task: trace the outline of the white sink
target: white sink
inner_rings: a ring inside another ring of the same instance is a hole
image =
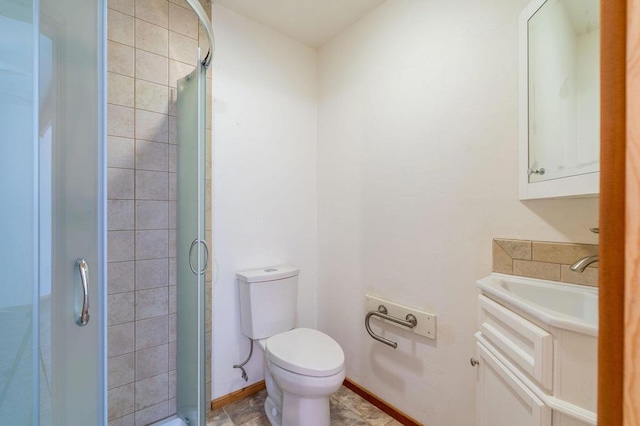
[[[478,287],[488,296],[506,306],[516,308],[549,325],[594,336],[598,334],[598,288],[516,276],[493,273],[477,282]]]

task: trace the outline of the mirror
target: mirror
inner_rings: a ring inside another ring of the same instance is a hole
[[[598,189],[581,185],[559,191],[558,187],[566,187],[568,182],[559,182],[554,186],[551,181],[599,173],[600,101],[600,21],[598,0],[534,0],[521,15],[521,34],[526,40],[521,40],[521,62],[524,56],[525,91],[520,108],[526,111],[526,117],[521,118],[521,140],[525,139],[525,146],[520,149],[526,153],[525,173],[527,185],[546,182],[547,196],[572,196],[598,193]],[[521,194],[521,198],[544,198],[543,194],[530,187],[529,196]],[[592,175],[588,180],[594,180]]]

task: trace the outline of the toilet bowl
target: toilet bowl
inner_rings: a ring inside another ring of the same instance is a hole
[[[241,272],[237,274],[240,286],[241,320],[243,333],[256,341],[263,351],[264,359],[264,373],[268,396],[265,402],[265,412],[270,423],[275,426],[330,426],[329,396],[340,387],[345,377],[344,352],[338,343],[329,336],[317,330],[306,328],[292,328],[295,322],[298,269],[291,267],[279,267],[253,271]]]

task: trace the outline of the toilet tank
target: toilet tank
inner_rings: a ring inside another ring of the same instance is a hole
[[[297,289],[299,269],[291,266],[281,266],[240,272],[236,274],[239,285],[241,324],[243,334],[252,339],[259,339],[266,338],[291,329],[295,327],[297,304]]]

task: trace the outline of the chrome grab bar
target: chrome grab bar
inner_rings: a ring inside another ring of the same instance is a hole
[[[76,320],[76,324],[79,326],[86,326],[90,319],[89,310],[88,280],[88,267],[87,262],[83,259],[77,259],[76,264],[78,267],[82,286],[83,294],[83,301],[82,308],[81,312],[79,316]]]
[[[417,318],[412,314],[407,314],[405,320],[389,315],[387,309],[384,305],[379,305],[377,311],[370,311],[366,314],[365,321],[365,327],[369,335],[374,339],[394,348],[397,348],[397,342],[392,341],[376,334],[372,330],[370,326],[370,318],[373,316],[388,320],[409,328],[414,328],[417,324]]]
[[[208,247],[205,241],[195,238],[191,244],[188,257],[190,269],[196,275],[203,275],[206,271],[208,267],[208,260],[209,254]],[[198,272],[193,266],[191,258],[192,258],[192,253],[193,249],[198,243],[202,243],[204,247],[205,251],[205,263],[203,269]]]

